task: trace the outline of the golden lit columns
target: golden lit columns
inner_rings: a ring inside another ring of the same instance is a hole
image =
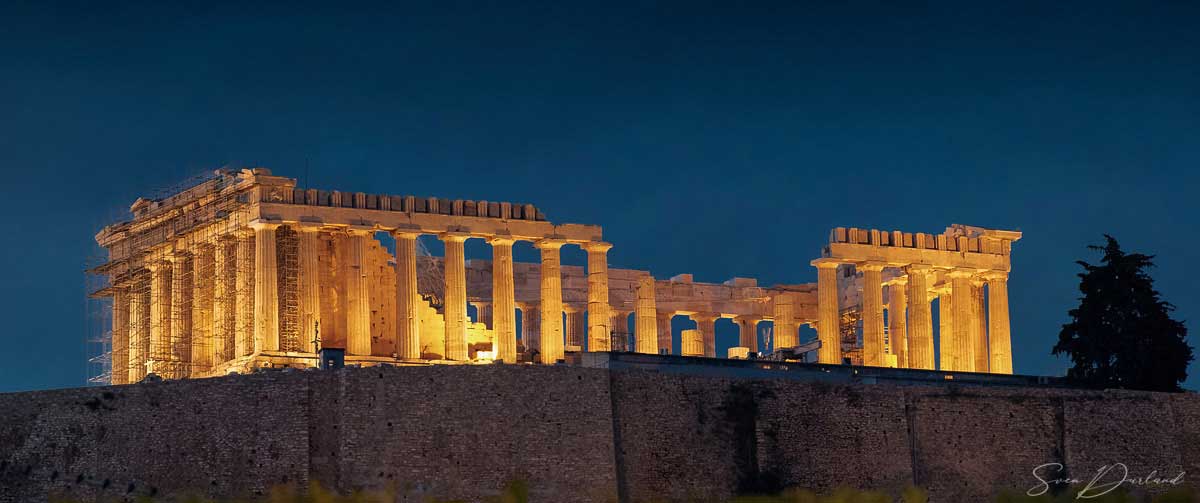
[[[972,333],[973,371],[978,372],[989,372],[989,358],[986,312],[986,307],[984,303],[984,279],[978,275],[971,278],[972,318],[974,322]]]
[[[660,354],[671,354],[673,347],[672,320],[674,313],[670,311],[656,311],[657,345]]]
[[[987,283],[990,361],[990,370],[994,373],[1009,374],[1013,373],[1007,281],[1008,273],[1003,271],[989,271],[983,276]]]
[[[701,331],[694,329],[686,329],[681,331],[681,354],[684,356],[704,356],[704,346]]]
[[[840,364],[842,359],[841,352],[839,328],[840,324],[839,300],[837,278],[838,263],[826,260],[816,260],[811,263],[818,269],[818,320],[817,327],[820,346],[818,353],[818,362],[826,364]]]
[[[488,240],[493,249],[493,266],[492,297],[493,301],[492,326],[495,336],[496,359],[509,363],[515,363],[517,359],[515,304],[515,292],[512,249],[515,240],[505,237],[493,237]]]
[[[583,334],[586,328],[584,322],[584,312],[586,308],[580,309],[572,305],[564,304],[563,309],[565,316],[564,332],[565,346],[573,346],[581,349],[583,342]]]
[[[445,359],[463,362],[468,359],[467,336],[467,321],[468,323],[465,265],[464,243],[469,238],[468,234],[447,232],[438,236],[445,244],[444,262],[445,274],[444,312],[445,320]]]
[[[719,317],[718,315],[709,313],[696,313],[689,317],[696,322],[698,332],[699,331],[702,344],[702,355],[706,357],[712,358],[716,357],[715,342],[715,322]]]
[[[863,311],[862,315],[863,325],[863,365],[868,366],[884,366],[885,349],[881,273],[886,264],[878,262],[869,262],[861,264],[858,268],[863,271],[862,294]]]
[[[366,266],[368,242],[374,232],[372,228],[357,226],[347,228],[347,236],[342,242],[345,247],[344,267],[345,275],[344,281],[346,296],[346,317],[347,343],[346,354],[351,355],[371,355],[371,325],[370,286],[368,282]]]
[[[129,293],[129,331],[127,383],[135,383],[140,381],[146,376],[151,324],[150,301],[149,274],[141,273],[136,275]]]
[[[920,265],[909,265],[904,270],[908,277],[907,288],[908,320],[907,327],[908,353],[907,358],[908,368],[935,370],[935,360],[931,306],[929,300],[929,279],[932,272],[930,266]]]
[[[301,352],[313,352],[321,321],[320,252],[321,254],[320,224],[302,223],[297,226],[298,236],[298,282],[299,345]]]
[[[793,297],[784,291],[774,296],[773,301],[774,348],[788,348],[796,346],[798,342],[797,325],[795,324],[794,303]]]
[[[973,371],[974,358],[972,348],[973,340],[976,324],[973,318],[971,271],[953,270],[946,274],[951,283],[952,306],[953,316],[949,355],[951,359],[949,370],[964,371]]]
[[[909,368],[909,344],[907,333],[906,313],[907,307],[907,278],[899,277],[890,282],[888,288],[888,299],[889,345],[891,354],[896,355],[897,368]]]
[[[638,278],[636,308],[635,333],[635,351],[639,353],[652,354],[658,354],[659,342],[655,287],[656,283],[654,277],[647,274]]]
[[[112,346],[110,373],[110,383],[114,385],[129,383],[130,315],[131,306],[128,286],[116,286],[113,290],[112,334],[111,341]]]
[[[276,235],[280,223],[261,220],[254,220],[249,225],[254,231],[255,243],[254,278],[255,285],[254,306],[254,352],[275,351],[279,349],[278,310],[278,281]]]
[[[751,353],[757,353],[758,349],[757,324],[760,320],[756,317],[746,316],[736,316],[735,321],[739,328],[739,346],[748,348]]]
[[[522,303],[521,307],[522,317],[522,343],[527,352],[540,351],[540,324],[539,322],[540,314],[539,306],[535,303]]]
[[[535,247],[541,251],[541,291],[540,300],[541,322],[541,343],[540,362],[544,364],[554,364],[564,358],[563,349],[562,305],[560,249],[566,242],[550,239],[543,239],[535,242]]]
[[[609,287],[607,257],[607,252],[611,249],[612,245],[606,242],[589,242],[582,246],[587,253],[588,295],[588,351],[609,351],[611,342]]]
[[[940,357],[939,370],[957,370],[952,367],[955,360],[952,354],[957,349],[953,342],[954,322],[954,298],[947,278],[942,286],[936,289],[937,296],[939,303],[939,342],[938,353]]]
[[[234,347],[231,343],[236,340],[233,336],[237,322],[235,300],[237,284],[236,265],[236,240],[231,236],[220,236],[216,240],[213,252],[213,295],[211,323],[212,344],[211,349],[211,361],[215,364],[221,363],[231,358]]]
[[[186,377],[190,362],[192,317],[191,306],[192,285],[193,281],[191,256],[187,252],[177,251],[167,256],[171,263],[170,298],[170,355],[169,360],[175,363],[167,374],[159,374],[166,378],[178,379]]]
[[[171,330],[171,282],[172,272],[171,263],[163,259],[158,259],[147,264],[150,274],[150,292],[149,307],[150,311],[149,354],[146,361],[147,373],[154,373],[164,377],[166,366],[161,364],[170,360],[172,350],[170,338]]]
[[[395,239],[396,275],[396,351],[399,358],[409,360],[420,359],[420,333],[418,305],[420,301],[417,285],[417,258],[416,243],[420,233],[403,231],[397,231],[393,233]]]
[[[202,243],[196,246],[192,262],[193,273],[191,303],[192,318],[191,329],[191,366],[192,374],[209,371],[213,363],[212,356],[213,335],[212,328],[212,314],[214,279],[214,245]]]
[[[236,289],[234,303],[236,311],[235,338],[235,352],[234,357],[247,356],[253,351],[253,344],[255,328],[255,264],[256,260],[255,251],[255,232],[251,229],[242,229],[237,232],[236,259]]]

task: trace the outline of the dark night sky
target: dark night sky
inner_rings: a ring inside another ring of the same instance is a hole
[[[535,203],[553,220],[604,225],[612,266],[648,269],[661,278],[688,271],[704,282],[746,275],[766,284],[816,281],[810,265],[832,226],[851,226],[938,232],[951,222],[1021,230],[1025,236],[1015,247],[1010,289],[1016,371],[1059,375],[1068,364],[1048,354],[1077,295],[1074,259],[1095,258],[1084,248],[1111,232],[1129,249],[1157,254],[1156,285],[1196,334],[1200,307],[1196,276],[1200,174],[1200,6],[1179,2],[993,2],[963,10],[964,2],[812,5],[795,2],[664,3],[637,7],[556,2],[516,7],[514,2],[252,7],[238,3],[166,7],[157,2],[45,6],[51,2],[7,2],[0,9],[0,210],[5,219],[0,311],[4,323],[0,391],[73,386],[84,381],[84,266],[99,227],[122,215],[134,198],[221,165],[260,165],[325,188]],[[486,245],[474,243],[467,257],[486,258]],[[572,248],[563,261],[581,264],[584,255]],[[722,325],[718,337],[733,338],[733,325]]]

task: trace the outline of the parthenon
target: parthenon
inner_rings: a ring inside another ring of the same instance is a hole
[[[108,279],[92,296],[111,299],[111,384],[135,383],[152,374],[169,379],[209,377],[264,368],[315,367],[319,348],[344,348],[347,365],[416,365],[488,362],[555,364],[578,352],[625,351],[713,358],[752,355],[802,346],[802,326],[816,328],[815,362],[965,372],[1012,373],[1007,287],[1011,245],[1022,233],[953,224],[941,234],[836,228],[813,265],[819,280],[814,284],[759,286],[754,278],[734,278],[721,283],[696,282],[688,273],[660,280],[647,271],[609,268],[607,244],[598,225],[553,224],[532,204],[387,195],[297,188],[297,181],[258,168],[218,171],[159,199],[140,198],[130,207],[133,219],[105,227],[95,237],[109,259],[89,272]],[[730,318],[740,330],[736,346],[718,355],[716,321]],[[540,253],[540,264],[513,262],[513,245],[521,240],[532,243]],[[491,246],[492,260],[465,260],[464,242],[483,239]],[[560,249],[571,244],[586,250],[586,267],[560,264]],[[430,257],[419,242],[424,234],[444,242],[444,257]],[[697,328],[673,333],[672,318],[688,316]],[[937,300],[938,329],[933,328],[933,301]]]

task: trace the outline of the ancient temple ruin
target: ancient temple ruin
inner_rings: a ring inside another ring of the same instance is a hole
[[[735,278],[719,284],[695,282],[689,274],[658,280],[648,271],[610,268],[600,226],[552,223],[532,204],[385,195],[297,188],[297,181],[260,169],[221,170],[165,197],[134,201],[131,220],[105,227],[95,238],[108,252],[107,262],[88,271],[108,279],[92,296],[111,300],[111,384],[136,383],[150,373],[170,379],[214,376],[257,369],[316,366],[318,348],[344,348],[348,365],[421,365],[496,361],[554,364],[577,352],[622,351],[658,354],[680,347],[682,355],[704,357],[743,356],[801,346],[800,326],[816,327],[815,362],[998,373],[1012,373],[1007,290],[1011,245],[1021,233],[956,225],[939,234],[836,228],[814,265],[818,273],[817,284],[761,286],[752,278]],[[733,319],[740,331],[738,346],[718,356],[715,321]],[[540,252],[541,264],[514,263],[512,249],[517,240],[531,242]],[[481,238],[492,246],[493,261],[464,259],[464,242]],[[560,249],[571,244],[586,250],[587,267],[561,265]],[[417,238],[434,235],[445,244],[444,258],[427,256]],[[696,329],[673,334],[670,320],[679,314],[695,320]],[[770,321],[770,344],[760,344],[759,323]],[[932,326],[935,299],[940,327]]]

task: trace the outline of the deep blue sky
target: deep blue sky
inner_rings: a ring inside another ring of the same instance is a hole
[[[1058,375],[1067,365],[1047,354],[1077,295],[1074,259],[1094,257],[1084,248],[1111,232],[1127,248],[1157,255],[1157,287],[1196,334],[1200,308],[1197,286],[1200,141],[1200,6],[1183,2],[1040,2],[940,3],[804,5],[800,2],[679,2],[640,7],[554,2],[516,7],[515,2],[253,7],[236,3],[167,7],[156,2],[76,5],[16,1],[0,6],[0,210],[5,219],[0,311],[4,323],[0,391],[81,385],[84,378],[84,266],[97,228],[122,214],[136,197],[221,165],[260,165],[328,188],[535,203],[553,220],[604,225],[612,266],[651,269],[659,278],[690,271],[701,282],[748,275],[765,284],[815,281],[809,264],[834,225],[939,232],[951,222],[1021,230],[1025,237],[1015,247],[1010,288],[1016,371]],[[567,253],[566,262],[581,262],[582,253]]]

